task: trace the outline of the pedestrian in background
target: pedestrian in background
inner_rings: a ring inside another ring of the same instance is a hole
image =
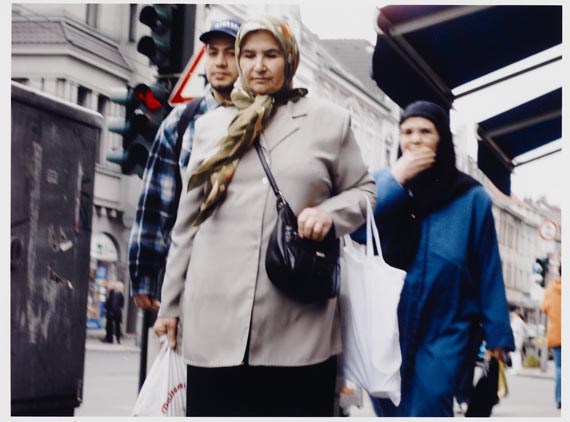
[[[99,340],[105,343],[113,343],[113,332],[114,334],[113,325],[113,307],[112,305],[114,293],[114,285],[110,280],[107,284],[107,295],[105,301],[104,307],[105,311],[105,328],[106,334],[104,338]]]
[[[119,344],[122,336],[122,332],[121,328],[123,313],[124,301],[124,297],[123,293],[124,287],[123,283],[119,281],[113,281],[113,287],[112,296],[110,305],[112,310],[111,317],[113,328],[113,332],[117,341]]]
[[[180,174],[188,164],[193,144],[195,121],[204,114],[215,109],[222,103],[230,100],[231,91],[238,75],[234,49],[235,39],[240,23],[234,20],[227,19],[213,22],[209,30],[200,35],[200,40],[206,44],[205,69],[208,82],[203,96],[192,110],[188,110],[191,106],[186,104],[175,107],[160,126],[148,158],[143,178],[142,187],[129,243],[129,270],[131,282],[131,291],[135,304],[141,309],[157,312],[160,305],[158,298],[159,283],[169,248],[171,231],[174,224],[182,186]],[[189,116],[184,115],[189,112],[194,112]],[[178,139],[183,133],[183,140]]]
[[[541,305],[541,310],[548,316],[547,335],[547,344],[549,348],[552,348],[555,366],[555,398],[557,408],[561,409],[561,319],[561,266],[559,267],[560,276],[549,284],[546,288],[543,301]]]
[[[490,197],[479,183],[457,169],[448,113],[438,105],[425,101],[417,101],[406,107],[400,121],[400,139],[399,158],[392,167],[374,172],[378,198],[375,210],[375,216],[387,262],[406,270],[407,274],[398,309],[400,344],[402,352],[402,400],[397,408],[388,399],[372,398],[377,415],[412,417],[453,417],[453,395],[461,389],[461,378],[474,362],[479,341],[474,338],[481,324],[484,339],[491,353],[501,359],[504,351],[514,348]],[[354,236],[361,237],[362,229]]]
[[[511,312],[511,327],[513,331],[515,346],[515,350],[510,354],[512,365],[509,371],[510,374],[518,374],[522,368],[523,348],[524,342],[528,335],[528,328],[524,316],[519,308],[518,308]]]
[[[116,339],[119,345],[122,335],[121,326],[123,313],[122,312],[124,305],[124,297],[123,292],[124,286],[122,282],[118,281],[112,281],[108,283],[108,294],[105,302],[106,320],[106,337],[101,341],[108,343],[113,343],[113,335]]]
[[[178,319],[183,327],[182,352],[188,367],[189,384],[187,406],[189,416],[333,416],[336,379],[336,355],[341,352],[340,327],[337,299],[308,304],[299,302],[278,290],[267,277],[265,259],[270,235],[277,220],[275,198],[252,142],[258,140],[281,191],[298,217],[299,236],[320,242],[332,229],[337,238],[351,232],[363,223],[366,215],[366,197],[374,203],[376,199],[374,185],[350,126],[350,115],[346,110],[327,101],[306,97],[307,90],[293,87],[293,80],[299,61],[298,45],[291,28],[282,20],[270,16],[246,21],[238,33],[236,48],[240,76],[232,93],[233,107],[220,108],[199,119],[196,126],[196,141],[185,178],[191,189],[183,190],[169,254],[162,292],[162,301],[155,327],[157,335],[167,334],[169,343],[175,347]]]

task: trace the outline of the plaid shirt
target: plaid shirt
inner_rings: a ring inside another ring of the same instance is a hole
[[[175,148],[177,140],[177,126],[181,115],[186,107],[186,104],[176,106],[164,120],[158,131],[148,158],[143,178],[143,184],[130,237],[128,258],[131,283],[131,295],[147,294],[158,298],[159,277],[165,263],[170,243],[170,235],[175,222],[181,189],[178,176],[181,168],[185,168],[188,164],[192,147],[195,120],[200,116],[218,107],[218,103],[213,96],[208,85],[205,95],[194,118],[189,124],[184,134],[180,156],[176,157]]]

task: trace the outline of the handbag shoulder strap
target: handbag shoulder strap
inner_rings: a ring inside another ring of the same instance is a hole
[[[375,246],[379,257],[384,261],[379,234],[377,226],[374,219],[374,213],[370,201],[366,195],[367,208],[366,229],[366,248],[365,248],[367,256],[373,256],[374,252],[373,245]]]
[[[255,148],[260,159],[263,168],[267,176],[274,193],[278,200],[284,201],[283,195],[279,189],[271,171],[264,155],[262,151],[258,139],[254,143]]]

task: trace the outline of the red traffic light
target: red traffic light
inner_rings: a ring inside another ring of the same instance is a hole
[[[133,90],[133,97],[140,101],[142,101],[148,110],[155,111],[162,107],[161,101],[156,98],[151,88],[144,84],[138,84]]]

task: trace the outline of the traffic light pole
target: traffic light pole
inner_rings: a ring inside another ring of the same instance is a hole
[[[139,370],[139,392],[146,378],[147,371],[148,351],[148,337],[149,329],[153,327],[157,317],[157,313],[147,310],[143,311],[141,339],[141,350]],[[157,294],[157,298],[160,303],[161,297],[162,286],[165,273],[165,268],[163,267],[158,277]]]
[[[149,329],[153,326],[156,319],[156,313],[148,310],[144,310],[143,314],[141,338],[141,349],[139,371],[139,392],[142,387],[146,378],[147,370],[148,348],[148,335]]]
[[[548,356],[548,351],[546,334],[547,330],[548,319],[545,314],[544,316],[543,314],[544,321],[543,326],[544,327],[541,345],[540,362],[540,366],[541,372],[546,372],[547,368]]]
[[[168,103],[168,96],[193,53],[196,12],[196,4],[151,4],[142,8],[138,20],[151,29],[150,36],[145,36],[140,39],[137,46],[138,51],[149,58],[151,64],[155,66],[158,74],[155,83],[150,87],[140,83],[132,89],[132,99],[137,105],[127,125],[131,128],[130,138],[124,138],[124,149],[127,153],[122,158],[121,165],[124,172],[136,173],[142,178],[142,170],[140,164],[144,161],[141,146],[145,147],[148,151],[160,124],[170,110]],[[141,339],[141,350],[139,374],[139,391],[146,379],[148,354],[149,331],[156,319],[156,314],[150,311],[143,311]],[[160,275],[158,290],[160,296],[163,274]]]

